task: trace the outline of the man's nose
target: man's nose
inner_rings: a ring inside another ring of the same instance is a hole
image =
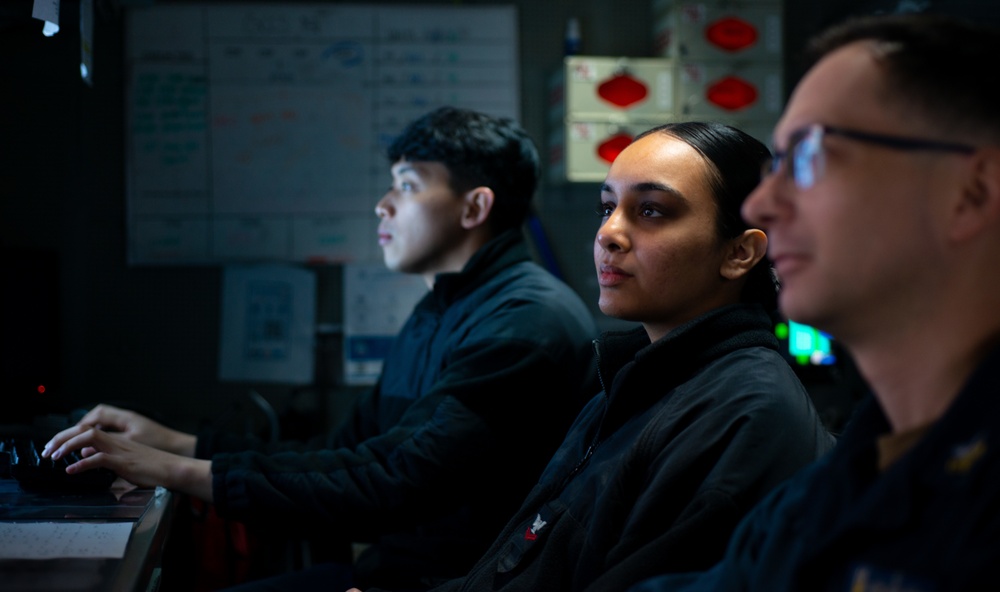
[[[376,203],[375,210],[376,217],[383,218],[389,215],[391,206],[390,205],[389,194],[388,192]]]
[[[746,199],[741,208],[742,215],[748,224],[764,229],[775,220],[778,214],[778,198],[777,193],[780,188],[780,175],[768,175],[763,178],[755,189]]]

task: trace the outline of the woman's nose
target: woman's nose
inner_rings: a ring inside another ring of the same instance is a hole
[[[614,212],[603,221],[597,232],[596,240],[600,247],[606,251],[612,251],[626,249],[628,248],[627,234],[623,218],[618,211]]]

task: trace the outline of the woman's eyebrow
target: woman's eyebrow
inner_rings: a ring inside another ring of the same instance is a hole
[[[679,191],[671,186],[656,182],[650,181],[635,183],[629,187],[631,191],[639,192],[660,191],[681,197],[684,195]],[[610,185],[606,182],[601,184],[601,192],[615,193]]]
[[[632,190],[638,192],[645,192],[656,191],[668,193],[679,198],[684,198],[680,191],[671,186],[656,182],[648,181],[650,182],[641,182],[632,186]]]
[[[629,192],[638,194],[654,192],[658,192],[666,194],[672,198],[686,202],[687,200],[683,193],[674,187],[669,185],[653,181],[646,181],[633,184],[628,187]],[[615,193],[608,184],[602,184],[602,192]]]
[[[641,181],[625,187],[625,194],[631,194],[640,195],[654,193],[663,193],[665,197],[660,199],[675,200],[686,207],[690,207],[689,201],[681,191],[671,185],[655,181]],[[605,182],[601,184],[601,195],[605,194],[618,195],[609,183]]]

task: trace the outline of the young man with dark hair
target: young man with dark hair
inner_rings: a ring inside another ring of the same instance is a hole
[[[634,588],[635,592],[697,591],[954,591],[994,589],[1000,551],[1000,275],[996,270],[1000,250],[1000,80],[987,66],[1000,52],[1000,29],[939,16],[915,14],[862,18],[837,26],[815,39],[816,61],[796,88],[774,133],[777,155],[765,168],[762,183],[744,205],[744,217],[768,231],[770,253],[782,282],[780,307],[790,318],[826,330],[846,346],[872,390],[830,454],[792,479],[753,510],[735,533],[724,560],[706,573],[657,577]]]
[[[345,423],[323,440],[295,450],[287,443],[278,451],[209,434],[180,434],[132,413],[100,405],[86,415],[77,426],[59,434],[48,444],[47,453],[57,457],[73,449],[92,447],[95,452],[69,468],[72,472],[102,466],[141,486],[161,485],[214,503],[220,515],[246,521],[288,524],[352,541],[372,542],[357,560],[349,582],[331,565],[265,583],[271,589],[299,589],[318,582],[331,589],[351,584],[416,590],[465,572],[486,547],[532,485],[582,405],[581,388],[590,381],[591,342],[597,332],[590,312],[576,293],[532,261],[521,230],[539,174],[538,155],[530,137],[513,121],[455,108],[441,108],[411,123],[389,149],[393,185],[377,204],[378,238],[388,268],[424,277],[431,291],[418,303],[391,348],[378,384],[360,399]]]

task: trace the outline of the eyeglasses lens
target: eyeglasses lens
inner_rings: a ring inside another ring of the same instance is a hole
[[[816,183],[823,172],[825,163],[822,147],[823,135],[823,128],[815,124],[793,138],[788,151],[791,160],[790,169],[797,186],[801,189],[809,189]]]
[[[774,156],[766,160],[762,167],[762,179],[778,172],[787,161],[787,175],[792,178],[800,189],[807,189],[813,186],[823,172],[825,161],[822,149],[822,144],[824,132],[822,126],[815,125],[799,131],[791,136],[787,151],[775,151]]]

